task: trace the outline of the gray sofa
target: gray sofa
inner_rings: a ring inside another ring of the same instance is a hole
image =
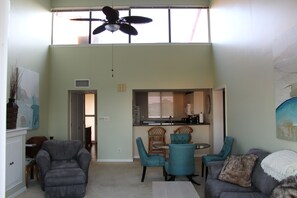
[[[41,149],[38,153],[36,157],[36,161],[39,168],[40,179],[41,187],[45,192],[45,197],[50,198],[81,198],[85,196],[86,190],[86,186],[88,182],[88,172],[91,156],[89,152],[84,148],[82,146],[81,142],[77,140],[67,140],[63,141],[55,140],[49,140],[44,142]]]
[[[258,156],[258,158],[253,169],[251,177],[251,181],[252,187],[243,187],[233,184],[219,180],[218,177],[223,166],[224,161],[219,161],[211,162],[208,167],[208,174],[205,186],[205,198],[267,198],[271,196],[272,190],[280,183],[270,176],[265,173],[261,166],[261,161],[270,153],[263,150],[254,148],[249,150],[247,154],[254,154]]]

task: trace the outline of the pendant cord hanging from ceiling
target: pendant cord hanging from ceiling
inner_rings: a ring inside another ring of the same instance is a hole
[[[114,76],[114,62],[113,64],[114,60],[114,54],[113,50],[114,52],[113,47],[113,42],[111,48],[112,52],[112,56],[111,65],[112,69],[111,67],[112,79]]]
[[[112,63],[111,67],[113,68],[111,68],[112,78],[114,78],[114,63],[113,65],[114,59],[114,51],[113,46],[114,44],[112,40],[112,47],[111,45],[112,49],[112,60],[111,65]],[[113,0],[112,1],[112,9],[114,5],[113,4]],[[112,34],[113,36],[113,31]]]

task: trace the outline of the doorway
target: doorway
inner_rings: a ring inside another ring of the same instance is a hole
[[[213,146],[213,153],[219,153],[223,146],[225,137],[226,135],[226,89],[224,86],[223,88],[219,88],[215,90],[214,89],[213,96]]]
[[[95,91],[73,90],[69,90],[69,129],[68,136],[70,140],[80,140],[87,150],[91,152],[93,160],[97,158],[97,118],[97,113],[96,109],[97,103],[96,104],[97,98],[97,92]]]

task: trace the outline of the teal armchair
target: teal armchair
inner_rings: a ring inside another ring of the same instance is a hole
[[[163,167],[163,171],[164,171],[165,159],[164,157],[158,154],[148,154],[144,146],[141,138],[139,136],[136,140],[136,142],[139,154],[141,164],[143,167],[143,171],[142,175],[141,182],[143,182],[145,177],[146,172],[146,168],[149,167]]]
[[[171,144],[188,144],[190,142],[191,136],[192,135],[188,134],[184,133],[185,134],[170,134]]]
[[[200,185],[191,178],[196,175],[194,175],[195,171],[195,162],[194,153],[196,148],[196,144],[169,144],[169,157],[168,161],[165,162],[165,179],[167,182],[167,175],[171,176],[170,181],[174,181],[176,176],[186,176],[191,182]]]
[[[231,153],[234,140],[234,138],[229,136],[226,136],[224,142],[224,144],[221,150],[218,154],[210,154],[203,156],[202,157],[202,178],[204,174],[204,168],[205,166],[206,175],[207,177],[208,171],[208,163],[212,161],[224,161]]]

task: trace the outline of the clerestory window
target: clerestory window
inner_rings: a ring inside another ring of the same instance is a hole
[[[106,16],[103,14],[101,10],[53,10],[53,20],[52,43],[53,45],[84,44],[100,44],[123,43],[209,43],[210,41],[209,35],[208,8],[131,8],[127,9],[119,9],[119,17],[130,16],[144,16],[152,19],[152,23],[140,24],[130,24],[138,30],[138,36],[131,36],[122,32],[119,30],[112,33],[106,30],[104,32],[94,35],[92,33],[94,29],[103,23],[99,21],[75,21],[69,20],[75,18],[96,18],[105,19]]]

